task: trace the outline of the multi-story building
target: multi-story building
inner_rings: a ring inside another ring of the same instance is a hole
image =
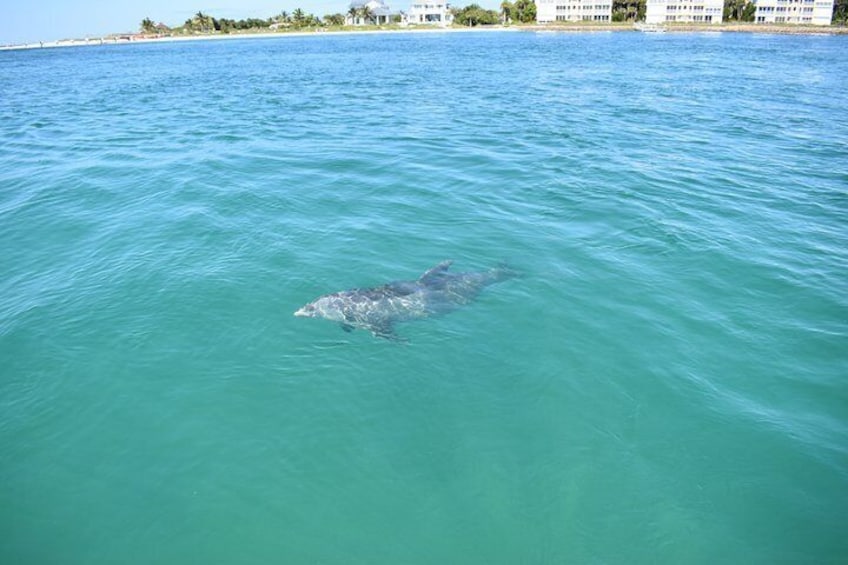
[[[453,16],[450,10],[450,4],[442,0],[433,0],[433,4],[425,1],[421,3],[414,3],[410,5],[409,12],[403,16],[402,22],[406,25],[434,25],[446,27],[453,23]]]
[[[558,22],[591,21],[610,22],[612,14],[612,0],[537,0],[537,23],[544,24]]]
[[[724,4],[723,0],[647,0],[646,6],[645,23],[650,24],[659,24],[675,22],[692,23],[705,23],[718,24],[722,22]]]
[[[756,0],[756,10],[755,19],[756,23],[777,23],[823,25],[831,25],[833,6],[833,0]]]

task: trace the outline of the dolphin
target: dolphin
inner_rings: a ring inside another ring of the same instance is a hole
[[[471,302],[486,286],[514,276],[513,271],[503,265],[487,271],[452,274],[447,271],[454,261],[442,262],[425,272],[419,279],[411,281],[397,281],[371,288],[358,288],[321,296],[294,312],[294,316],[322,318],[338,322],[345,331],[349,332],[356,328],[368,330],[377,337],[399,341],[404,341],[395,334],[393,324],[446,313]]]

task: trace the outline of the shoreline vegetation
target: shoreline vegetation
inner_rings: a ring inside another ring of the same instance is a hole
[[[256,38],[319,36],[328,34],[339,35],[346,34],[445,33],[490,32],[494,31],[586,33],[599,32],[639,32],[642,28],[630,22],[561,22],[554,24],[534,24],[530,23],[440,27],[436,26],[403,26],[399,24],[355,26],[339,25],[323,25],[311,27],[255,27],[224,32],[213,30],[174,31],[169,29],[154,33],[122,33],[93,38],[56,40],[23,44],[0,45],[0,50],[16,50],[124,44]],[[716,33],[727,32],[802,35],[848,35],[848,27],[838,25],[824,26],[789,24],[759,24],[732,21],[719,24],[667,23],[660,26],[661,31],[673,33]]]

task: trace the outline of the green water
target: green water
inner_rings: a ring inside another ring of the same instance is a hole
[[[848,120],[844,111],[847,38],[732,34],[576,34],[490,33],[317,37],[0,52],[0,534],[0,563],[842,563],[848,554],[844,519],[848,497],[848,278]],[[476,301],[448,315],[397,325],[403,344],[291,314],[321,294],[416,277],[445,258],[458,270],[484,270],[506,260],[521,276],[486,288]]]

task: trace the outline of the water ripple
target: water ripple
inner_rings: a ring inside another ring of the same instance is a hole
[[[370,560],[390,562],[549,562],[836,561],[848,551],[841,530],[848,439],[845,342],[848,336],[847,121],[843,107],[846,39],[734,34],[635,34],[436,33],[307,37],[0,52],[0,236],[5,264],[0,276],[0,474],[1,522],[12,541],[0,550],[3,562],[85,561],[242,560],[247,546],[253,560],[349,562],[371,547]],[[455,259],[455,269],[482,270],[505,260],[523,275],[486,289],[475,303],[448,316],[398,326],[404,346],[291,314],[320,294],[413,278],[442,259]]]

